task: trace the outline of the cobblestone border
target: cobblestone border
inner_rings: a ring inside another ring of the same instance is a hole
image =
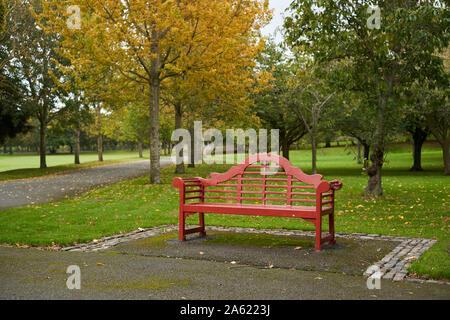
[[[74,251],[91,252],[106,249],[114,246],[120,243],[129,241],[134,240],[142,239],[165,233],[179,230],[178,229],[178,226],[170,225],[165,225],[152,228],[141,228],[127,233],[110,236],[99,239],[95,239],[89,243],[81,244],[69,247],[64,247],[59,250],[63,251]]]
[[[409,278],[407,268],[427,250],[433,246],[437,241],[433,239],[416,238],[400,237],[374,234],[358,233],[338,233],[334,234],[339,238],[369,240],[381,240],[399,242],[398,246],[380,260],[370,267],[364,272],[363,276],[367,277],[371,275],[370,270],[375,265],[381,273],[381,278],[394,281],[404,281],[420,283],[437,283],[450,284],[450,282]],[[101,250],[109,248],[123,242],[151,237],[156,235],[179,230],[177,225],[165,225],[152,228],[143,228],[127,233],[96,239],[88,243],[69,247],[59,248],[57,250],[66,251],[76,251],[89,252]],[[306,236],[315,237],[315,231],[286,230],[287,229],[261,229],[237,227],[227,227],[207,226],[206,231],[222,231],[248,233],[263,233],[275,235],[283,235]],[[48,249],[56,250],[54,247]]]

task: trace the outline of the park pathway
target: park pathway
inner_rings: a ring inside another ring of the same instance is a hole
[[[145,175],[149,173],[150,164],[149,160],[137,161],[103,166],[72,171],[64,174],[54,176],[23,180],[9,181],[0,183],[0,210],[3,209],[23,206],[31,204],[46,203],[63,199],[67,196],[73,196],[81,194],[95,187],[99,187]],[[171,158],[161,158],[161,167],[166,167],[172,164]]]

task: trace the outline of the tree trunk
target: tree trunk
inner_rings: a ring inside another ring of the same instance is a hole
[[[174,107],[175,107],[175,129],[181,129],[183,125],[182,123],[183,121],[182,117],[183,115],[183,108],[181,103],[176,103]],[[181,150],[179,155],[176,155],[182,158],[180,163],[176,165],[175,172],[177,174],[184,174],[185,172],[184,159],[183,149]],[[180,144],[183,138],[181,136],[178,142]]]
[[[43,106],[41,116],[39,117],[40,125],[40,150],[39,148],[40,154],[40,169],[47,168],[46,159],[46,132],[48,111],[46,106]]]
[[[189,127],[190,136],[191,136],[190,146],[191,150],[190,155],[190,159],[188,165],[189,168],[195,168],[195,149],[194,124],[192,123]]]
[[[98,161],[102,162],[103,160],[103,137],[101,133],[99,133],[97,139],[97,147],[98,157]]]
[[[358,139],[357,148],[357,162],[358,164],[362,164],[361,155],[361,143]]]
[[[364,169],[367,169],[369,165],[370,147],[371,146],[366,143],[362,143],[363,147],[363,165]]]
[[[317,145],[316,140],[315,133],[311,133],[311,138],[312,156],[312,174],[316,174],[317,172],[317,168],[316,164],[317,160]]]
[[[325,148],[330,148],[331,146],[331,142],[328,138],[325,143]]]
[[[290,145],[288,141],[286,140],[288,139],[283,139],[281,148],[282,150],[283,157],[284,157],[289,160],[289,153]]]
[[[78,124],[76,130],[75,128],[74,139],[74,163],[76,164],[80,164],[80,130],[78,126]]]
[[[442,145],[443,154],[444,168],[444,175],[449,176],[450,174],[450,144],[448,140],[447,142]]]
[[[149,79],[150,99],[149,103],[150,111],[150,184],[161,184],[160,167],[160,154],[161,152],[160,147],[159,124],[159,110],[161,82],[160,77],[161,66],[159,40],[161,35],[158,30],[153,30],[151,35],[153,40],[150,46],[151,59],[149,73]]]
[[[373,153],[371,157],[372,164],[367,170],[369,178],[368,185],[365,189],[365,194],[372,196],[381,196],[383,192],[382,187],[382,181],[381,174],[382,170],[383,160],[384,153],[380,149],[376,149]]]
[[[433,117],[427,119],[428,127],[430,131],[437,140],[441,146],[443,154],[444,170],[444,175],[450,175],[450,157],[449,153],[450,145],[450,127],[444,124],[443,126],[437,125],[435,123],[439,123],[439,119],[436,119]]]
[[[98,130],[97,143],[98,161],[102,162],[103,160],[103,144],[102,127],[101,108],[102,107],[98,106],[97,111],[97,132]]]
[[[421,166],[421,153],[423,144],[427,138],[428,132],[425,128],[425,130],[419,127],[416,127],[414,131],[412,132],[413,142],[413,165],[410,170],[411,171],[423,171],[422,167]]]
[[[138,149],[139,157],[142,158],[143,158],[143,152],[142,139],[139,138],[138,141]]]
[[[368,185],[365,189],[366,195],[373,196],[381,196],[383,192],[382,185],[382,181],[381,172],[383,164],[384,158],[384,119],[383,108],[385,100],[382,98],[380,98],[379,108],[377,113],[376,126],[374,137],[374,145],[373,152],[371,156],[372,165],[367,169],[367,173],[369,177]]]
[[[159,126],[159,110],[160,88],[160,82],[158,77],[151,82],[150,87],[150,150],[150,184],[161,184],[160,169],[160,149]]]

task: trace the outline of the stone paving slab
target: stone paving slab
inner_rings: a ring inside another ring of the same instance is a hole
[[[207,237],[201,237],[195,234],[187,235],[187,242],[178,242],[178,235],[176,231],[148,238],[129,241],[118,244],[106,250],[123,254],[135,254],[147,256],[204,260],[245,265],[261,268],[277,268],[334,272],[352,275],[360,275],[375,261],[380,259],[394,248],[395,244],[389,241],[360,240],[352,239],[341,239],[337,245],[324,244],[321,252],[314,252],[314,237],[307,236],[255,234],[250,233],[223,231],[209,231]]]

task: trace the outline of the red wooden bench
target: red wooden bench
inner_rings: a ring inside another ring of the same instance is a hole
[[[186,241],[186,234],[199,232],[201,236],[205,236],[204,213],[212,213],[288,217],[300,218],[314,223],[316,231],[315,246],[315,251],[321,251],[323,242],[335,243],[334,226],[334,192],[342,187],[342,183],[337,180],[329,182],[322,180],[323,176],[319,174],[309,175],[303,173],[301,169],[292,166],[286,158],[270,154],[256,154],[245,159],[243,163],[233,167],[223,174],[211,173],[211,179],[197,178],[187,179],[177,178],[173,179],[173,185],[180,190],[179,217],[179,241]],[[186,229],[185,220],[187,215],[199,213],[199,227]],[[325,214],[329,216],[329,234],[322,238],[322,218]]]

